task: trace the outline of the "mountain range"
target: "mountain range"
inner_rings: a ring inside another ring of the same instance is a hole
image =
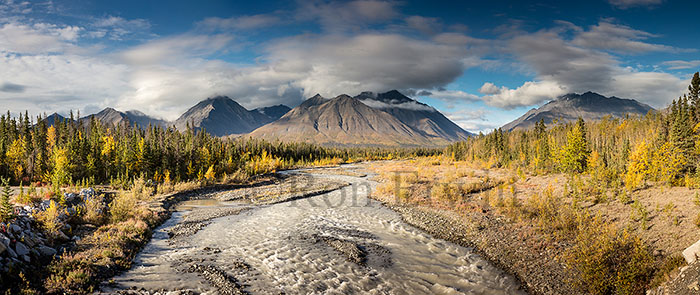
[[[191,128],[195,130],[205,130],[215,136],[246,136],[271,140],[308,142],[332,146],[443,146],[452,142],[465,140],[474,135],[463,129],[434,108],[403,95],[398,91],[394,90],[384,93],[363,92],[355,96],[342,95],[328,99],[316,94],[293,109],[283,105],[279,105],[248,110],[229,97],[219,96],[206,99],[191,107],[176,120],[172,122],[154,118],[135,110],[121,112],[109,107],[95,114],[84,117],[79,120],[88,120],[93,117],[105,124],[131,124],[144,128],[150,125],[159,126],[172,126],[181,131]],[[503,126],[504,130],[526,129],[534,126],[535,122],[542,120],[547,124],[572,121],[580,117],[586,120],[598,120],[605,116],[622,117],[628,114],[645,114],[654,108],[634,100],[603,96],[592,92],[580,94],[567,94],[529,111],[519,118]],[[50,125],[56,120],[67,120],[58,114],[53,114],[45,119]]]
[[[533,127],[536,122],[543,120],[545,124],[551,124],[556,121],[559,122],[568,122],[576,120],[580,117],[587,121],[595,120],[599,120],[608,115],[617,118],[621,118],[629,114],[638,115],[644,115],[654,109],[650,106],[631,99],[625,99],[614,97],[608,97],[592,92],[587,92],[582,94],[577,94],[573,93],[564,95],[556,99],[551,101],[540,107],[531,109],[527,113],[513,121],[501,127],[503,130],[508,131],[519,129],[527,129]]]
[[[189,109],[174,122],[174,126],[179,130],[186,130],[188,125],[196,130],[205,130],[211,134],[217,136],[225,136],[249,133],[259,127],[276,120],[290,108],[283,106],[279,106],[253,110],[248,110],[230,98],[223,96],[205,99]]]

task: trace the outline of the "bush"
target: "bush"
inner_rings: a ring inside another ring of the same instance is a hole
[[[104,222],[106,210],[104,202],[104,195],[98,195],[93,197],[87,198],[84,203],[85,209],[82,219],[87,223],[100,226]]]
[[[134,215],[132,211],[136,208],[138,201],[133,193],[119,193],[112,201],[109,205],[111,222],[115,223],[127,220],[130,217]]]
[[[58,236],[60,230],[63,226],[63,222],[60,218],[63,213],[62,207],[56,202],[52,200],[48,208],[44,211],[37,213],[35,216],[37,220],[42,226],[46,232],[50,234],[54,238]]]
[[[653,273],[653,258],[649,250],[642,240],[627,231],[617,232],[613,227],[596,217],[584,224],[578,233],[573,246],[566,253],[566,263],[578,273],[573,282],[575,286],[590,294],[644,294]]]

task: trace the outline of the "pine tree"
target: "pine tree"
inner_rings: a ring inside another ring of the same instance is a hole
[[[696,72],[691,80],[691,82],[688,88],[689,92],[689,98],[693,108],[693,116],[694,120],[693,123],[696,124],[700,121],[700,73]]]
[[[562,167],[567,171],[580,173],[585,171],[587,165],[588,157],[590,153],[586,136],[585,124],[582,118],[579,118],[577,122],[571,130],[567,134],[567,144],[562,148],[561,161]]]
[[[0,181],[3,188],[0,194],[0,222],[6,222],[14,218],[14,213],[12,205],[10,203],[11,189],[9,185],[9,180],[5,178],[1,178]]]

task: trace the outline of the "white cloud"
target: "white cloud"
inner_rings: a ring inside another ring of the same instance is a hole
[[[631,27],[613,23],[606,21],[600,21],[597,25],[593,25],[586,31],[581,30],[573,40],[572,44],[583,47],[606,50],[611,50],[623,53],[640,53],[654,51],[662,51],[671,52],[680,50],[671,46],[649,43],[642,41],[659,36],[644,31],[632,29]]]
[[[67,26],[61,27],[54,25],[39,23],[32,26],[20,23],[12,22],[0,25],[0,51],[11,52],[26,54],[51,53],[62,52],[75,46],[70,42],[76,40],[81,29],[79,27]]]
[[[93,21],[91,29],[87,34],[89,36],[93,38],[102,38],[106,37],[113,40],[123,40],[126,36],[133,35],[149,35],[151,24],[147,20],[141,19],[127,19],[116,16],[105,16],[107,17],[98,18]]]
[[[483,94],[491,95],[496,94],[500,92],[500,89],[494,84],[490,82],[485,82],[479,89],[478,91]]]
[[[98,103],[107,105],[115,103],[117,98],[126,90],[131,88],[127,80],[129,70],[126,66],[109,62],[101,58],[96,58],[74,55],[19,55],[6,53],[0,55],[0,81],[23,86],[25,91],[17,91],[0,95],[0,105],[11,106],[13,110],[28,110],[36,114],[47,111],[65,111],[78,108],[91,103]]]
[[[700,60],[682,61],[684,60],[673,60],[671,61],[667,61],[662,63],[663,65],[669,67],[667,68],[671,70],[692,69],[697,69],[700,65]]]
[[[437,91],[430,91],[433,93],[429,96],[448,102],[471,101],[478,101],[480,98],[476,95],[472,94],[459,90],[439,90]]]
[[[344,93],[358,93],[365,90],[379,92],[391,89],[429,89],[446,85],[462,74],[465,67],[461,60],[469,54],[464,48],[457,46],[443,45],[392,34],[362,34],[354,36],[335,35],[319,36],[303,36],[286,39],[269,46],[266,59],[277,70],[304,74],[301,79],[293,81],[292,85],[304,90],[304,94],[309,96],[318,93],[330,97]]]
[[[444,112],[444,115],[461,127],[466,130],[476,133],[481,132],[487,133],[500,126],[499,124],[489,121],[488,117],[491,113],[491,112],[482,108],[474,110],[465,109],[453,111]]]
[[[602,21],[598,26],[594,26],[588,31],[573,29],[577,32],[571,41],[565,38],[567,30],[571,29],[571,24],[562,24],[566,29],[558,28],[520,35],[511,39],[509,46],[511,51],[517,58],[534,72],[537,80],[528,82],[515,89],[501,87],[498,93],[482,97],[488,104],[505,108],[538,104],[568,92],[582,93],[588,91],[592,91],[607,95],[614,95],[636,99],[656,107],[664,107],[684,90],[687,81],[667,73],[657,72],[645,72],[623,67],[617,57],[601,50],[604,49],[648,50],[666,48],[637,41],[642,36],[653,36],[627,27],[613,27]],[[592,44],[577,38],[589,32],[602,35],[601,31],[610,32],[612,43]],[[495,90],[490,85],[488,91]]]
[[[209,55],[224,49],[232,43],[234,37],[228,34],[202,35],[185,34],[171,37],[158,39],[129,49],[121,53],[122,58],[129,64],[138,65],[144,65],[168,62],[179,63],[183,58],[192,57],[199,57]]]
[[[559,96],[567,93],[566,87],[552,81],[540,81],[536,82],[528,81],[521,86],[515,89],[511,89],[506,87],[502,87],[496,91],[493,89],[489,89],[493,94],[482,97],[482,98],[487,104],[498,107],[508,109],[521,106],[529,106],[541,103],[541,102],[553,99]]]
[[[608,0],[609,3],[614,6],[621,9],[627,9],[633,7],[645,6],[648,7],[653,7],[662,3],[663,3],[664,0]]]

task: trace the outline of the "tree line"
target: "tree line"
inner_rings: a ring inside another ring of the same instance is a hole
[[[150,126],[143,128],[127,124],[107,125],[94,118],[75,120],[72,115],[64,120],[56,118],[50,123],[45,116],[37,116],[34,121],[27,112],[13,118],[9,111],[4,115],[0,115],[0,178],[9,178],[14,185],[35,183],[42,184],[51,184],[57,187],[76,182],[95,184],[106,184],[116,180],[127,181],[139,176],[156,182],[201,180],[206,177],[218,177],[235,173],[258,174],[275,170],[315,164],[337,163],[367,159],[383,159],[413,155],[429,155],[441,152],[434,149],[401,149],[324,147],[307,143],[293,143],[273,142],[248,138],[227,139],[212,136],[204,130],[200,131],[189,130],[181,132],[171,127]]]
[[[609,116],[594,122],[585,122],[580,118],[577,122],[547,125],[542,121],[537,122],[534,128],[527,130],[516,130],[509,132],[497,129],[487,135],[481,134],[466,141],[453,144],[446,148],[445,153],[458,160],[482,161],[487,167],[508,167],[527,170],[533,173],[552,173],[556,172],[579,173],[588,172],[609,184],[625,185],[628,189],[632,190],[644,185],[649,181],[666,183],[672,185],[700,186],[700,74],[695,73],[688,88],[688,92],[672,102],[668,108],[657,111],[651,111],[643,116],[627,116],[623,118],[613,118]]]

